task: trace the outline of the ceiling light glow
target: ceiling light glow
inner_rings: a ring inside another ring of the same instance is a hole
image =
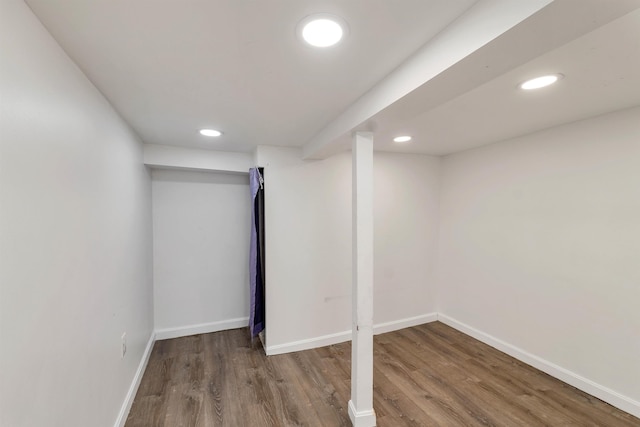
[[[410,136],[398,136],[393,139],[394,142],[399,143],[403,143],[411,141],[412,137]]]
[[[212,137],[217,137],[223,134],[222,133],[222,132],[212,129],[202,129],[201,131],[200,129],[200,134],[205,136]]]
[[[319,47],[323,48],[335,45],[345,36],[347,29],[346,23],[340,18],[336,16],[328,14],[316,14],[307,17],[299,23],[297,31],[300,37],[307,43],[315,47]]]
[[[519,85],[520,88],[526,90],[530,90],[542,88],[550,85],[565,77],[561,74],[553,74],[551,75],[547,75],[528,80],[524,82]]]

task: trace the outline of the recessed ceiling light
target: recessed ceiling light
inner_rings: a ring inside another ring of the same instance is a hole
[[[398,136],[393,139],[394,142],[399,143],[403,143],[411,141],[412,137],[410,136]]]
[[[542,76],[528,80],[520,84],[519,86],[521,89],[528,90],[543,88],[552,84],[564,77],[562,74],[552,74],[548,75]]]
[[[303,19],[298,25],[297,31],[300,37],[307,43],[315,47],[327,47],[335,45],[346,35],[347,29],[346,21],[334,15],[322,13],[311,15]]]
[[[223,133],[219,131],[212,129],[201,129],[200,132],[202,135],[210,137],[217,137],[221,135]]]

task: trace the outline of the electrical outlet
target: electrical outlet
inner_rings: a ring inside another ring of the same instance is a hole
[[[121,337],[121,358],[122,360],[125,356],[127,350],[126,333],[127,332],[124,332]]]

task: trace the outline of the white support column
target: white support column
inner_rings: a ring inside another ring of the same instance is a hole
[[[352,186],[353,197],[352,212],[352,239],[353,257],[352,267],[353,271],[352,282],[352,352],[351,375],[351,399],[348,404],[348,412],[354,427],[371,427],[376,425],[376,418],[373,406],[373,134],[369,132],[357,132],[354,136],[352,148],[352,167],[353,171]]]

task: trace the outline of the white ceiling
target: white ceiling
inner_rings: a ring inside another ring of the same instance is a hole
[[[330,1],[290,0],[251,1],[246,0],[27,0],[28,4],[58,42],[137,132],[146,143],[163,144],[245,152],[258,144],[299,146],[445,26],[473,4],[475,0],[334,0]],[[320,11],[342,16],[349,23],[350,35],[334,49],[319,49],[303,44],[296,36],[296,25],[306,16]],[[198,130],[203,127],[221,129],[226,135],[214,142],[199,135]]]
[[[542,128],[640,104],[640,10],[639,0],[559,0],[465,57],[395,98],[372,113],[358,116],[349,113],[388,80],[408,67],[413,54],[433,42],[475,10],[498,8],[512,0],[345,0],[321,1],[279,0],[265,1],[233,0],[25,0],[54,37],[146,143],[232,151],[249,151],[257,145],[322,146],[326,155],[348,147],[348,132],[334,135],[324,129],[351,129],[367,126],[375,129],[376,150],[445,154],[527,133]],[[334,13],[349,23],[350,35],[334,49],[319,49],[306,46],[295,37],[296,24],[307,15],[319,12]],[[533,94],[515,90],[517,83],[540,72],[561,72],[567,76],[558,85]],[[197,134],[201,127],[221,128],[225,135],[213,141]],[[407,132],[415,136],[412,144],[401,146],[390,143],[391,136]],[[550,1],[530,0],[519,5],[539,3],[526,17]],[[480,21],[487,27],[493,21]]]
[[[584,8],[579,15],[566,8],[569,2],[561,2],[550,6],[425,84],[370,118],[366,125],[375,129],[375,146],[377,150],[444,155],[504,140],[554,126],[640,105],[640,2],[621,4],[616,11],[613,2],[596,2],[591,10]],[[554,85],[537,91],[523,91],[516,86],[533,77],[560,72],[566,77]],[[350,134],[344,134],[322,153],[326,156],[350,148]],[[476,77],[472,85],[467,82],[474,77],[470,73],[487,73],[484,68],[493,68],[496,72],[484,81]],[[397,135],[413,135],[412,144],[401,145],[391,142]],[[542,50],[541,54],[530,46],[533,34],[535,47]]]
[[[636,11],[518,67],[450,101],[395,125],[417,135],[418,150],[430,154],[445,154],[503,140],[534,131],[633,106],[640,105],[640,11]],[[566,76],[554,86],[534,91],[525,91],[517,88],[518,84],[532,77],[560,72]],[[381,147],[388,146],[393,131],[388,130],[379,134]]]

